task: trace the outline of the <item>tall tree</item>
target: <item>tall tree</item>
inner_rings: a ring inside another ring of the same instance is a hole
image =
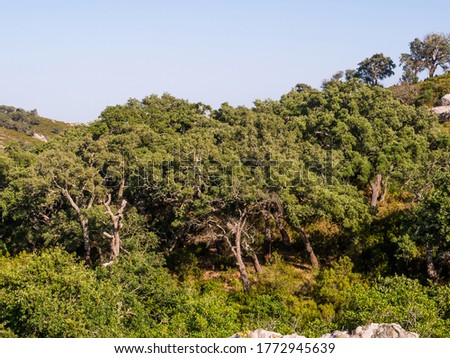
[[[367,58],[359,63],[356,73],[356,76],[366,83],[373,85],[379,85],[378,81],[391,76],[395,74],[393,70],[396,66],[390,57],[385,57],[382,53],[378,53],[369,58]]]
[[[422,60],[415,58],[411,54],[403,53],[400,57],[400,64],[402,67],[403,73],[401,79],[401,83],[408,83],[413,84],[418,83],[419,79],[418,75],[424,68]]]
[[[429,278],[435,281],[439,280],[444,267],[447,271],[450,267],[450,171],[438,174],[434,180],[434,187],[427,193],[417,209],[417,215],[415,223],[416,230],[412,236],[417,246],[422,246],[426,256],[426,267]]]
[[[449,67],[450,63],[450,34],[443,34],[429,33],[421,40],[417,38],[410,42],[410,53],[405,53],[401,54],[400,61],[403,66],[404,78],[414,82],[417,78],[417,74],[426,69],[428,70],[428,77],[431,78],[435,75],[436,71],[439,67],[446,71]]]

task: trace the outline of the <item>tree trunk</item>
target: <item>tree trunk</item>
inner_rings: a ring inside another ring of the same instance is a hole
[[[245,264],[242,258],[242,245],[246,243],[245,240],[242,240],[242,231],[245,226],[246,222],[246,212],[241,213],[239,220],[233,224],[230,221],[227,225],[228,229],[234,234],[234,245],[230,242],[229,238],[225,235],[224,237],[230,248],[236,260],[236,264],[238,268],[240,274],[240,278],[244,288],[244,292],[249,292],[250,284]]]
[[[223,245],[222,241],[219,240],[215,240],[214,243],[215,249],[216,247],[216,252],[218,256],[222,255],[223,249],[222,245]]]
[[[255,270],[257,274],[258,274],[262,273],[262,269],[257,256],[255,252],[253,252],[252,255],[252,259]]]
[[[433,253],[431,248],[429,247],[428,246],[426,251],[427,271],[428,275],[434,282],[438,282],[439,278],[439,274],[437,269],[436,268],[433,258]]]
[[[250,287],[250,285],[249,281],[245,264],[242,258],[241,243],[241,236],[243,225],[242,227],[239,221],[236,225],[235,242],[235,253],[236,261],[240,275],[240,278],[243,284],[244,292],[248,292]],[[245,225],[245,221],[244,219],[244,223]]]
[[[430,65],[429,70],[429,78],[433,78],[434,76],[434,74],[436,70],[437,66],[433,65]]]
[[[265,232],[264,237],[264,262],[267,264],[271,262],[272,258],[272,239],[271,232],[270,228],[268,224],[266,224]]]
[[[375,182],[371,182],[370,185],[372,189],[372,195],[370,205],[374,208],[377,206],[379,194],[380,193],[382,178],[381,174],[377,174]]]
[[[291,242],[290,237],[288,233],[284,227],[281,227],[280,229],[280,233],[282,237],[282,239],[285,245],[289,245]]]
[[[123,195],[125,187],[125,179],[122,179],[120,182],[119,186],[118,197],[120,199],[124,198],[123,197]]]
[[[381,181],[381,193],[379,197],[379,202],[383,202],[385,200],[387,193],[387,189],[388,179],[387,177]]]
[[[91,252],[90,238],[90,234],[88,226],[88,220],[84,218],[85,219],[81,219],[81,223],[83,236],[84,250],[84,259],[87,264],[91,264],[91,260],[90,256]]]
[[[75,211],[80,221],[80,224],[82,228],[83,241],[84,251],[84,259],[87,264],[91,265],[91,241],[89,229],[89,220],[85,216],[75,201],[72,197],[67,188],[60,188],[63,195],[68,201],[71,206]],[[87,209],[91,208],[95,199],[95,195],[93,193],[87,205]]]
[[[112,261],[118,257],[120,252],[120,246],[121,242],[120,237],[120,230],[123,226],[122,221],[123,217],[123,213],[127,204],[127,200],[123,199],[120,207],[116,213],[113,213],[110,206],[111,200],[111,194],[107,194],[107,201],[103,203],[110,217],[111,223],[111,233],[104,232],[103,235],[111,240],[111,248],[110,261]]]
[[[241,245],[245,252],[251,256],[253,265],[257,274],[262,273],[262,269],[257,256],[255,252],[250,246],[245,239],[242,240],[242,245]]]
[[[309,255],[310,261],[311,264],[313,268],[315,268],[319,267],[319,265],[318,261],[311,244],[306,234],[303,230],[301,230],[299,231],[302,238],[304,244]]]

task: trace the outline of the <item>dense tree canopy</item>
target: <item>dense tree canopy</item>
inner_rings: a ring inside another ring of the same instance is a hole
[[[224,336],[253,326],[256,319],[267,325],[276,317],[276,327],[288,333],[295,323],[315,335],[329,329],[366,321],[369,308],[360,306],[361,293],[399,312],[398,317],[407,321],[407,313],[377,294],[386,288],[406,301],[403,289],[412,286],[433,308],[448,295],[444,285],[434,297],[422,284],[429,278],[444,284],[448,278],[448,132],[428,110],[400,103],[388,90],[353,79],[341,82],[338,75],[317,90],[301,83],[278,100],[255,101],[254,108],[233,107],[225,103],[217,110],[201,103],[191,103],[165,94],[106,108],[95,123],[72,128],[35,151],[13,144],[0,153],[0,247],[2,251],[0,281],[1,334],[7,336]],[[390,60],[385,60],[365,63],[366,82],[376,84],[394,69]],[[445,336],[446,306],[444,315],[427,311],[435,321],[427,326],[422,319],[415,327],[430,335]],[[411,277],[379,282],[366,292],[370,275],[379,276],[389,274],[406,274]],[[317,277],[315,284],[299,277],[298,267],[308,266]],[[350,282],[344,291],[336,291],[337,277],[332,276],[341,269],[346,275],[341,282]],[[226,278],[225,283],[207,277],[219,274]],[[351,259],[361,273],[353,275]],[[60,293],[59,288],[70,283],[71,289]],[[21,300],[14,300],[19,285]],[[34,302],[44,302],[40,309]]]

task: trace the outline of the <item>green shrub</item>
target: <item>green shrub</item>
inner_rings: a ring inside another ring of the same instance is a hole
[[[362,284],[362,279],[360,275],[353,272],[353,264],[347,256],[339,259],[336,263],[333,263],[329,269],[322,270],[318,275],[314,294],[315,299],[322,304],[331,304],[338,309],[343,305],[344,305],[347,299],[346,294],[356,284]]]
[[[429,106],[430,107],[435,106],[439,106],[441,98],[446,94],[450,93],[450,73],[444,75],[431,78],[419,83],[420,95],[417,99],[416,104]]]
[[[0,312],[3,322],[0,322],[6,330],[20,337],[87,337],[110,336],[118,335],[121,330],[121,321],[125,315],[127,308],[120,305],[120,288],[96,280],[94,273],[78,263],[74,257],[59,249],[45,250],[41,255],[23,254],[12,258],[1,256],[0,261]]]
[[[409,279],[403,276],[396,276],[381,279],[369,288],[361,284],[356,285],[346,293],[346,302],[342,307],[336,319],[337,323],[349,329],[353,329],[357,326],[373,322],[382,323],[398,323],[405,329],[419,333],[423,337],[450,337],[449,306],[448,302],[449,292],[448,286],[445,288],[433,286],[427,287],[422,285],[416,280]]]
[[[381,278],[373,282],[364,281],[360,275],[352,271],[353,265],[349,258],[344,257],[327,269],[320,272],[311,293],[321,313],[320,319],[326,327],[350,330],[354,329],[358,326],[373,323],[398,323],[405,329],[419,333],[423,337],[450,337],[450,285],[439,285],[423,286],[419,281],[400,276]]]
[[[201,337],[205,338],[222,337],[228,337],[240,330],[241,326],[238,317],[238,308],[235,303],[229,301],[227,293],[223,289],[218,289],[211,291],[202,292],[197,290],[184,288],[184,293],[179,296],[180,299],[174,314],[170,319],[167,326],[167,337]]]

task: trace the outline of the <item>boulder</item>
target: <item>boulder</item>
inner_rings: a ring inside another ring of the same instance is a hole
[[[396,324],[381,324],[373,323],[368,325],[364,326],[357,327],[350,335],[351,338],[417,338],[420,336],[416,333],[407,331],[403,329],[400,325]]]
[[[238,333],[237,333],[229,338],[306,338],[306,337],[299,335],[295,334],[283,335],[279,333],[271,331],[267,331],[263,329],[257,329],[257,330]]]
[[[442,121],[450,121],[450,106],[438,106],[440,107],[435,107],[431,109],[431,112],[438,115]]]
[[[361,326],[357,327],[354,331],[350,332],[346,331],[334,331],[321,337],[322,338],[417,338],[420,336],[416,333],[407,331],[399,325],[394,323],[390,324],[383,323],[381,324],[376,323],[372,323],[365,326]]]
[[[333,333],[326,334],[320,337],[321,338],[349,338],[351,337],[349,333],[346,331],[340,331],[336,330],[336,331],[331,332]]]
[[[46,142],[47,142],[47,138],[43,135],[38,133],[33,133],[33,136],[32,137],[39,140]]]
[[[431,109],[431,112],[436,114],[441,115],[450,112],[450,106],[439,106]]]
[[[450,121],[450,94],[445,94],[441,99],[441,106],[438,106],[431,109],[431,112],[438,115],[440,117],[441,121],[445,122]]]
[[[443,122],[445,122],[450,121],[450,94],[447,94],[441,98],[441,106],[438,106],[431,109],[431,112],[438,115]]]
[[[441,100],[441,105],[444,106],[450,106],[450,93],[445,95],[444,95]]]
[[[380,324],[376,323],[372,323],[365,326],[359,326],[353,332],[335,330],[331,333],[322,336],[319,338],[419,338],[418,334],[413,332],[407,331],[399,325],[394,323],[388,324],[384,323]],[[249,331],[241,333],[237,333],[229,338],[307,338],[297,334],[283,335],[279,333],[271,331],[267,331],[262,329],[258,329],[254,331]]]
[[[294,334],[284,335],[280,338],[307,338],[304,336],[300,335],[294,333]]]

